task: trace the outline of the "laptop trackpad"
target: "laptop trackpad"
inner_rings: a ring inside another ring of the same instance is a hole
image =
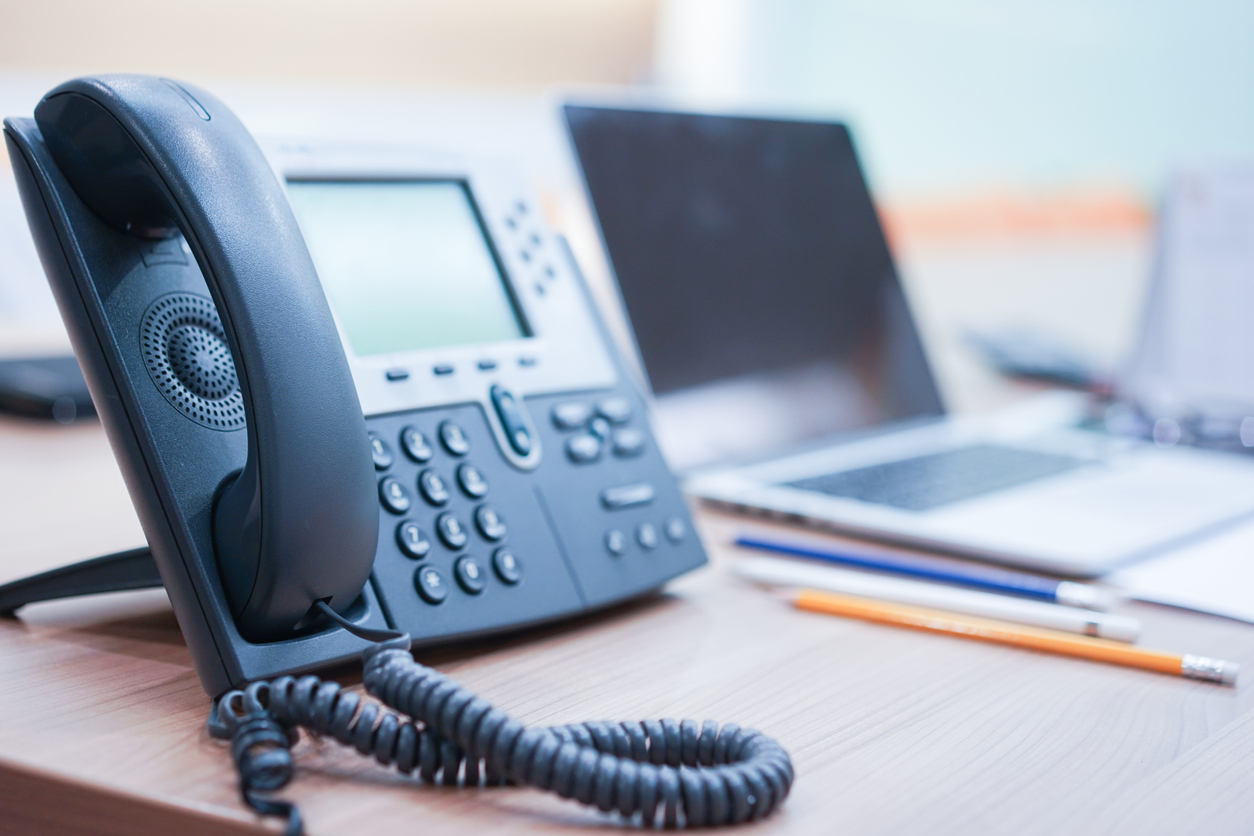
[[[925,511],[951,503],[987,494],[1071,470],[1087,462],[1083,459],[1038,451],[987,444],[980,444],[788,482],[786,486],[913,511]]]

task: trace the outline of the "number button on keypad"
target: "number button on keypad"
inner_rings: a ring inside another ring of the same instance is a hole
[[[410,519],[403,522],[398,526],[396,536],[399,547],[404,554],[414,559],[422,559],[429,554],[431,547],[431,542],[418,524]]]
[[[476,558],[468,555],[461,558],[455,563],[454,570],[458,583],[467,593],[478,594],[483,591],[485,584],[485,577],[484,572]]]
[[[414,583],[418,594],[429,604],[439,604],[447,598],[448,588],[443,576],[435,567],[425,566],[419,568],[415,574]]]
[[[388,469],[393,463],[393,455],[390,447],[377,433],[369,432],[369,439],[373,463],[376,470],[381,471]]]
[[[397,479],[389,477],[380,482],[379,489],[381,502],[391,512],[397,514],[405,513],[410,508],[411,498],[405,487]]]
[[[449,500],[450,494],[444,481],[434,469],[426,469],[419,474],[418,481],[419,490],[425,500],[430,504],[437,507],[445,505]]]
[[[488,483],[478,468],[471,464],[465,463],[459,466],[457,470],[457,479],[463,491],[471,498],[482,498],[488,493]]]
[[[449,548],[454,550],[462,548],[467,543],[467,534],[465,528],[458,518],[451,513],[441,513],[437,518],[436,523],[437,533],[441,541]]]
[[[450,454],[459,457],[467,454],[470,449],[470,444],[464,432],[460,426],[450,421],[444,421],[439,425],[438,432],[441,443]]]
[[[476,526],[483,537],[491,541],[498,541],[505,537],[506,527],[496,510],[491,505],[481,505],[476,510],[474,515]]]
[[[402,431],[400,437],[402,447],[408,457],[420,464],[428,462],[433,457],[433,451],[424,434],[414,426],[407,426]]]
[[[509,585],[516,585],[522,579],[522,568],[521,564],[510,549],[506,547],[500,547],[493,554],[493,567],[498,577],[505,583]]]

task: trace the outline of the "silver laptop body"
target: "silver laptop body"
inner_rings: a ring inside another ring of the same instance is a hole
[[[1231,454],[1148,444],[1080,428],[1085,402],[1074,394],[1051,395],[988,417],[946,416],[847,132],[841,124],[567,104],[566,124],[656,399],[654,420],[659,439],[691,495],[734,508],[1064,574],[1088,576],[1198,537],[1254,512],[1254,462]]]

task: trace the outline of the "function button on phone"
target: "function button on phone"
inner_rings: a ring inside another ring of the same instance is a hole
[[[442,446],[451,454],[458,457],[466,455],[470,450],[470,444],[464,432],[460,426],[450,421],[445,420],[439,425],[438,433]]]
[[[417,523],[411,520],[406,520],[399,525],[396,532],[396,538],[401,551],[410,558],[421,559],[429,554],[431,547],[431,542]]]
[[[400,437],[401,445],[408,457],[418,463],[427,463],[433,456],[433,450],[424,434],[413,426],[407,426],[402,431]]]
[[[445,376],[453,374],[454,370],[454,366],[447,364],[440,364],[433,366],[432,370],[435,375],[440,376]]]
[[[686,534],[686,526],[683,520],[678,517],[671,517],[664,523],[664,532],[668,540],[676,544],[682,542]]]
[[[589,463],[597,460],[601,454],[601,441],[596,436],[588,434],[580,434],[567,439],[566,450],[568,458],[575,463]]]
[[[393,513],[402,514],[409,510],[411,503],[411,499],[407,490],[397,479],[389,477],[383,480],[379,486],[380,499],[384,506]]]
[[[399,382],[408,379],[409,375],[408,370],[401,368],[394,368],[386,371],[385,374],[386,379],[391,382]]]
[[[522,356],[518,358],[518,365],[524,367],[532,367],[536,365],[538,361],[534,356]]]
[[[459,585],[469,594],[478,594],[482,592],[485,586],[485,574],[477,559],[468,555],[458,559],[454,565],[454,573]]]
[[[505,537],[506,531],[506,526],[495,509],[490,505],[485,505],[478,506],[474,515],[476,526],[484,538],[493,541],[497,541]]]
[[[655,497],[654,487],[648,483],[635,483],[606,489],[601,492],[601,503],[608,509],[612,510],[649,504]]]
[[[416,571],[414,579],[415,588],[422,599],[431,604],[440,604],[447,598],[448,592],[447,584],[442,574],[435,568],[431,566],[423,566]]]
[[[488,359],[484,359],[477,362],[477,369],[484,371],[489,371],[494,369],[498,366],[495,360]]]
[[[591,409],[588,404],[576,401],[569,401],[553,405],[551,412],[551,420],[556,427],[561,430],[570,430],[582,428],[588,421],[591,416]]]
[[[509,547],[500,547],[493,553],[493,567],[500,580],[509,585],[517,584],[522,579],[522,566]]]
[[[608,421],[600,416],[590,421],[589,432],[604,441],[610,437],[612,430]]]
[[[612,529],[605,534],[604,541],[605,547],[610,554],[617,557],[625,553],[627,546],[627,536],[620,530],[616,529]]]
[[[612,438],[612,447],[614,455],[621,457],[632,457],[640,455],[643,451],[645,442],[644,435],[641,431],[633,428],[628,428],[615,431]]]
[[[597,404],[596,411],[602,417],[614,424],[623,424],[630,420],[633,412],[631,403],[628,399],[621,397],[610,397],[600,400]]]
[[[649,550],[655,549],[659,544],[659,536],[656,527],[651,523],[646,522],[637,526],[636,531],[636,539],[642,548]]]
[[[463,525],[457,517],[451,513],[446,512],[439,515],[436,521],[436,530],[441,541],[449,548],[454,550],[462,548],[467,543],[467,534]]]
[[[532,449],[532,439],[514,396],[509,391],[498,385],[493,385],[489,393],[510,445],[519,456],[528,456]]]
[[[434,469],[425,469],[418,475],[418,484],[419,490],[425,500],[430,504],[437,507],[445,505],[450,500],[450,494],[444,481]]]
[[[477,467],[468,463],[463,463],[458,467],[456,472],[458,482],[464,492],[471,498],[483,498],[488,492],[488,483]]]
[[[393,463],[393,455],[390,446],[376,433],[370,432],[369,437],[372,459],[376,470],[383,471],[390,467]]]

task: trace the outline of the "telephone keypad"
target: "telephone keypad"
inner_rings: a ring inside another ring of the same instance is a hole
[[[439,507],[447,504],[450,498],[450,494],[444,481],[434,469],[425,469],[418,475],[418,484],[419,490],[425,500],[431,505]]]
[[[643,406],[630,390],[523,398],[485,382],[484,402],[367,418],[369,430],[400,450],[387,474],[422,497],[398,520],[388,508],[381,509],[380,550],[375,563],[375,587],[392,623],[422,641],[462,635],[574,613],[647,591],[704,560],[698,540],[689,534],[685,505],[644,425]],[[521,468],[503,416],[502,408],[546,417],[537,425],[522,424],[543,456],[536,466]]]
[[[376,433],[371,432],[369,435],[372,459],[376,470],[381,471],[387,470],[393,464],[393,455],[390,446]]]
[[[476,499],[483,498],[488,492],[488,483],[478,468],[468,463],[460,464],[456,470],[458,483],[467,496]]]
[[[421,598],[428,603],[433,605],[442,603],[448,597],[448,587],[443,576],[436,568],[429,566],[423,566],[418,569],[414,576],[414,585]]]
[[[418,524],[411,520],[405,520],[398,526],[396,534],[397,542],[402,552],[407,556],[414,559],[423,559],[429,554],[432,544]]]
[[[447,452],[458,457],[465,456],[470,450],[470,445],[463,429],[455,423],[445,420],[439,425],[438,434],[442,445]]]
[[[476,527],[480,533],[485,539],[495,542],[504,538],[506,534],[506,526],[493,506],[484,504],[478,507],[475,512],[474,516]]]
[[[465,546],[468,538],[465,527],[455,515],[448,511],[439,515],[436,520],[436,530],[441,541],[450,549],[456,550]]]
[[[484,591],[486,585],[484,572],[475,557],[467,555],[457,560],[454,566],[454,573],[459,585],[469,594],[477,595]]]
[[[408,456],[414,461],[421,464],[428,462],[433,457],[434,452],[423,433],[414,426],[407,426],[402,431],[400,437],[402,447]]]
[[[383,480],[380,484],[379,489],[381,501],[385,508],[395,514],[402,514],[409,510],[412,502],[408,491],[397,479],[389,477]]]

